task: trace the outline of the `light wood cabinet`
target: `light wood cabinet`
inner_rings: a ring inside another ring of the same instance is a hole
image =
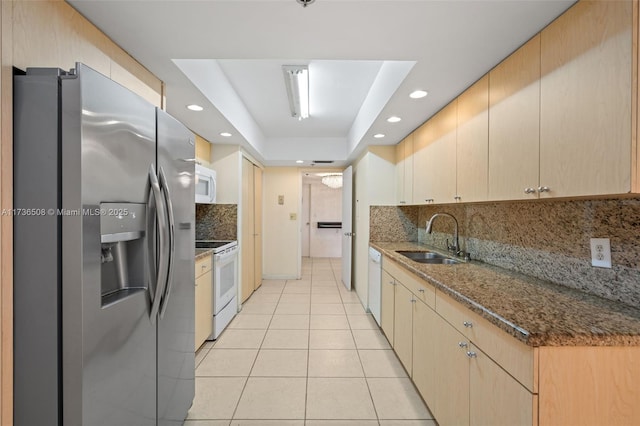
[[[422,301],[418,300],[413,306],[413,337],[412,335],[413,347],[412,378],[415,385],[425,401],[433,401],[438,390],[435,383],[435,373],[437,366],[435,358],[437,315],[434,310]]]
[[[439,424],[443,426],[453,425],[458,426],[469,425],[469,359],[467,355],[469,348],[469,343],[465,336],[459,332],[442,318],[436,316],[435,351],[434,359],[436,367],[434,377],[436,390],[434,399],[427,402]]]
[[[471,343],[470,347],[469,392],[469,415],[470,425],[476,426],[529,426],[537,423],[537,395],[532,394],[486,355],[483,351]]]
[[[456,193],[456,161],[457,117],[457,100],[454,100],[414,132],[414,149],[413,204],[438,203],[450,203],[455,201]]]
[[[440,425],[537,425],[544,426],[572,424],[587,425],[615,424],[626,425],[636,424],[640,416],[640,383],[637,379],[640,375],[640,347],[563,347],[531,347],[518,340],[430,284],[414,275],[400,264],[383,257],[382,325],[396,353],[409,373],[415,385]],[[425,289],[423,298],[418,297],[420,287]],[[398,277],[409,283],[406,287]],[[385,325],[385,317],[392,320]]]
[[[631,190],[632,118],[632,52],[633,6],[631,1],[582,1],[575,5],[541,32],[540,133],[540,187],[549,187],[549,191],[540,193],[540,198],[625,193]]]
[[[254,180],[254,198],[253,211],[254,227],[253,232],[254,240],[253,244],[254,250],[254,290],[258,289],[262,283],[262,264],[263,260],[262,245],[262,180],[263,170],[254,165],[254,172],[253,176]]]
[[[488,73],[459,96],[457,108],[456,179],[456,201],[463,202],[486,201],[488,194],[488,154],[489,132],[488,128],[489,120],[488,112],[489,78]]]
[[[396,147],[396,196],[398,204],[406,204],[411,203],[413,191],[413,132],[400,142]]]
[[[413,337],[412,333],[413,327],[413,304],[417,300],[409,290],[404,286],[400,282],[396,281],[395,290],[394,317],[394,338],[393,347],[400,360],[408,373],[411,375],[412,367],[412,341]]]
[[[489,73],[489,143],[488,198],[492,200],[538,199],[539,173],[540,118],[540,36],[537,35],[507,58]]]
[[[195,348],[196,352],[200,347],[212,333],[213,319],[213,283],[212,260],[212,254],[197,260],[195,264]]]
[[[638,24],[634,21],[632,0],[616,1],[580,1],[492,70],[413,133],[413,204],[440,203],[609,195],[640,192],[640,151],[637,146],[637,106],[638,54],[633,50],[638,43]]]
[[[383,269],[381,275],[381,327],[391,346],[393,347],[394,341],[394,322],[395,300],[395,280],[388,272]]]
[[[241,302],[246,301],[262,282],[262,170],[246,158],[242,159],[241,235],[240,247],[241,253]]]

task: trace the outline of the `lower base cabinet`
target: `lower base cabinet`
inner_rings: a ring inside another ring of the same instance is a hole
[[[436,363],[435,356],[435,351],[437,324],[437,315],[433,309],[419,300],[413,304],[413,355],[412,378],[416,387],[425,401],[433,401],[437,392],[435,384]]]
[[[436,315],[435,321],[434,360],[436,368],[434,376],[435,380],[434,386],[437,391],[434,398],[426,401],[438,422],[441,426],[454,425],[462,426],[469,425],[469,402],[470,398],[469,391],[469,358],[467,354],[469,350],[469,344],[465,337],[443,319]]]
[[[208,256],[197,260],[195,266],[195,274],[196,278],[195,285],[195,350],[197,351],[212,333],[213,319],[213,287],[212,256]]]
[[[640,425],[640,346],[577,346],[531,347],[508,335],[488,321],[416,276],[408,276],[409,271],[387,258],[383,258],[382,307],[382,329],[440,426],[487,426]]]
[[[485,354],[474,345],[470,345],[470,352],[472,356],[469,360],[469,424],[473,426],[484,426],[488,425],[497,426],[538,425],[537,419],[533,416],[537,413],[537,396],[530,392],[508,374]]]

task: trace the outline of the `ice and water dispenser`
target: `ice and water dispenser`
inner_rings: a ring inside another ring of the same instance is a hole
[[[146,211],[146,204],[136,203],[100,203],[101,260],[101,284],[102,306],[106,307],[136,292],[145,291],[148,285],[147,272],[148,258],[147,254],[146,233],[147,224]]]

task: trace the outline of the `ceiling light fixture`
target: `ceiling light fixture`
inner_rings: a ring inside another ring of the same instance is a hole
[[[227,132],[224,132],[220,133],[220,136],[227,137],[231,137],[232,135],[232,134]]]
[[[418,99],[423,98],[427,96],[428,92],[423,90],[417,90],[411,93],[410,93],[409,97],[413,99]]]
[[[385,134],[377,133],[379,134],[375,134],[373,137],[377,139],[384,138],[385,136]]]
[[[298,164],[302,164],[305,162],[302,160],[296,160],[296,163]]]
[[[322,184],[323,184],[330,188],[335,189],[341,188],[343,185],[343,178],[342,174],[326,174],[328,175],[322,177],[321,180]]]
[[[390,123],[396,123],[402,120],[401,119],[401,118],[396,116],[392,116],[387,119],[387,121]]]
[[[297,2],[298,3],[302,5],[302,6],[306,8],[309,5],[313,3],[314,3],[315,0],[296,0]]]
[[[292,117],[296,118],[299,120],[305,119],[309,117],[309,75],[307,66],[295,65],[283,65],[283,72],[287,91],[288,99]]]
[[[203,110],[204,109],[202,106],[195,104],[190,104],[192,105],[188,105],[186,108],[192,111],[194,111],[198,112]]]

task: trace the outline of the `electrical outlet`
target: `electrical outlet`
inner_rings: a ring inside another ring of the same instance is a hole
[[[590,238],[591,254],[591,260],[592,266],[606,268],[611,268],[612,266],[611,260],[610,241],[608,238]]]

